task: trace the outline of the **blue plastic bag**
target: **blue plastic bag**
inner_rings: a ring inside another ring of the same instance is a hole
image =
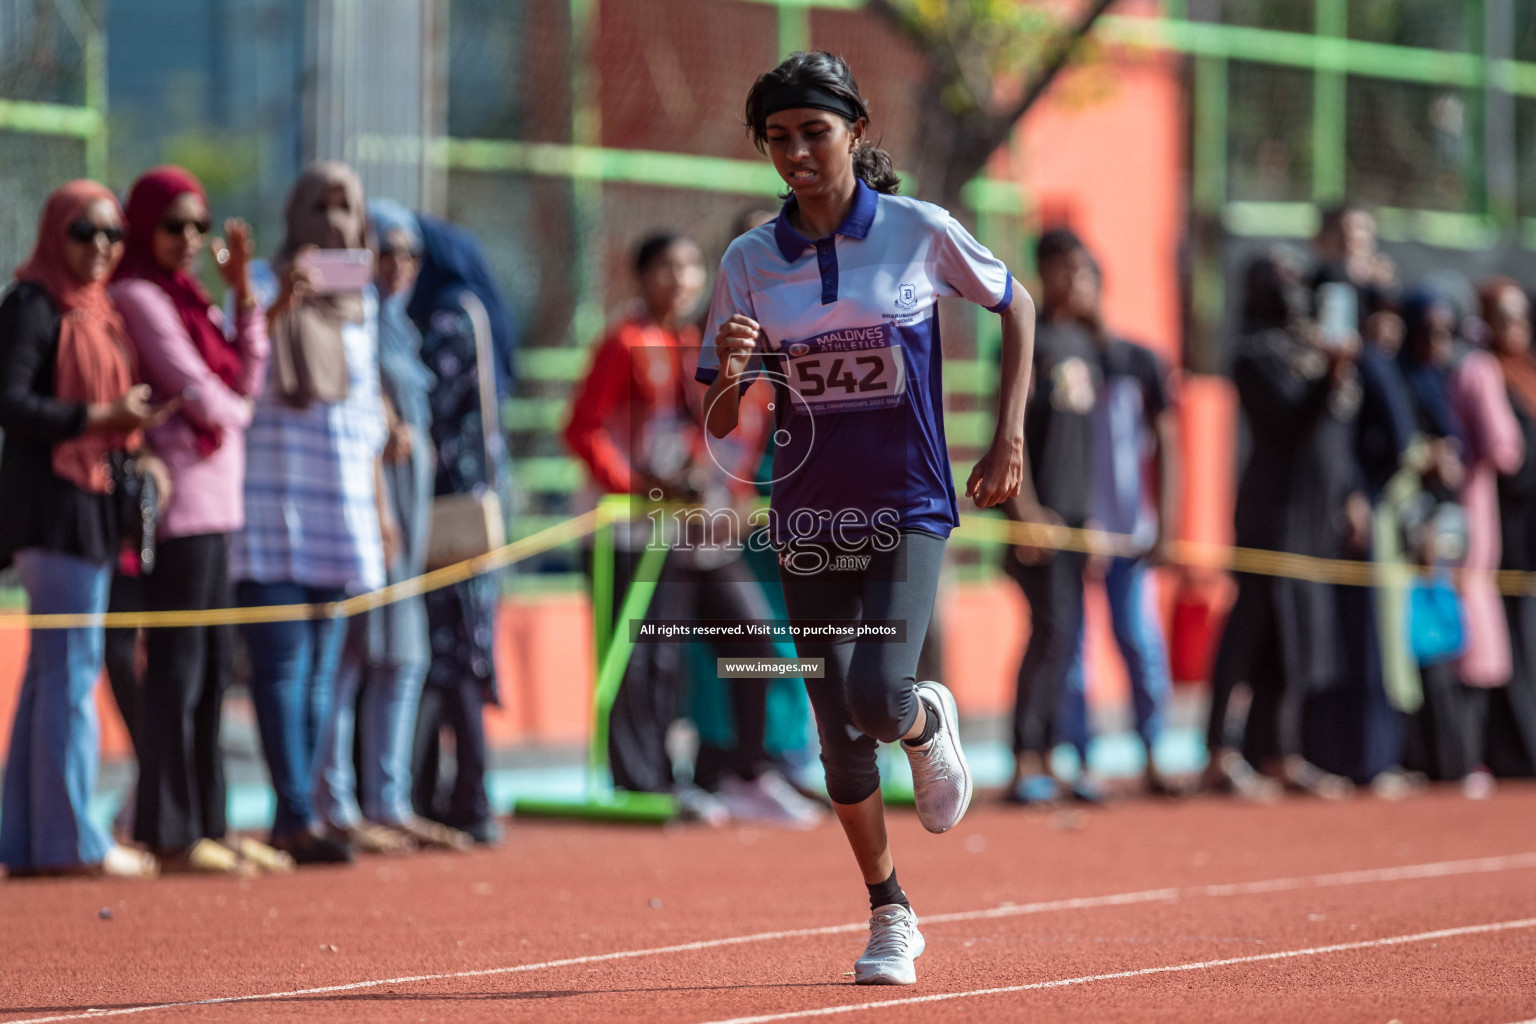
[[[1411,649],[1420,667],[1436,665],[1460,657],[1465,647],[1465,633],[1461,601],[1447,572],[1415,581],[1409,592],[1407,624]]]

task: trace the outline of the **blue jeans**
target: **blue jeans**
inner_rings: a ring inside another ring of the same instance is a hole
[[[1138,734],[1150,753],[1162,727],[1171,688],[1171,677],[1163,631],[1145,583],[1148,576],[1146,563],[1141,559],[1113,558],[1104,581],[1116,643],[1124,661],[1130,685]],[[1068,672],[1061,697],[1059,735],[1075,747],[1085,766],[1089,735],[1083,645],[1083,627],[1080,621],[1074,664]]]
[[[100,864],[111,845],[110,836],[88,819],[88,806],[95,786],[99,761],[99,726],[93,695],[103,669],[104,629],[97,625],[78,628],[34,630],[11,734],[0,815],[0,861],[13,870]],[[38,548],[27,548],[13,556],[33,614],[103,613],[107,610],[112,566]]]
[[[320,814],[329,822],[342,828],[358,825],[362,817],[386,824],[399,824],[414,816],[411,801],[413,741],[421,692],[428,666],[424,660],[409,665],[371,661],[368,650],[368,620],[366,615],[352,619],[336,684],[335,704],[322,745],[322,759],[316,796]],[[356,779],[353,766],[354,730],[359,732],[361,779]]]
[[[249,685],[265,758],[277,798],[272,837],[285,838],[317,825],[313,794],[319,765],[320,740],[331,709],[337,667],[345,634],[346,619],[336,618],[241,625],[251,667]],[[340,588],[313,588],[294,582],[266,583],[245,580],[237,583],[237,603],[242,606],[281,605],[338,601],[346,595]]]

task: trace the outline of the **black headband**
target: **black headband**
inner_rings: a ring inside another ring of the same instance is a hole
[[[787,109],[810,108],[823,110],[838,114],[850,122],[856,121],[865,116],[848,100],[832,92],[813,85],[784,84],[773,87],[767,91],[762,100],[762,116],[765,120],[773,114]]]

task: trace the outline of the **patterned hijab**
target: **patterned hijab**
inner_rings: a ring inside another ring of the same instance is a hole
[[[303,409],[315,401],[334,403],[346,398],[349,379],[342,330],[346,323],[361,323],[365,317],[362,291],[308,297],[270,323],[277,389],[285,402]],[[361,180],[347,164],[335,161],[318,161],[308,166],[294,185],[285,209],[287,234],[273,261],[278,274],[286,273],[301,247],[312,246],[323,249],[358,249],[366,247],[367,221]],[[332,188],[344,190],[345,208],[320,206]]]
[[[56,189],[45,203],[34,249],[28,261],[16,270],[16,280],[36,284],[46,291],[61,314],[54,383],[56,398],[88,404],[113,402],[122,397],[134,383],[136,367],[124,325],[106,290],[106,284],[122,251],[117,250],[102,281],[84,282],[70,269],[66,255],[67,229],[94,203],[105,200],[122,217],[116,198],[104,185],[87,179],[76,179]],[[82,434],[53,446],[52,472],[86,491],[101,494],[110,492],[112,480],[108,457],[113,450],[138,448],[140,433],[128,434]]]

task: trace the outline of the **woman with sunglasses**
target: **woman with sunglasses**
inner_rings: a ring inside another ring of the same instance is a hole
[[[268,351],[265,317],[252,296],[247,268],[251,250],[250,229],[238,218],[225,221],[226,241],[214,238],[211,248],[218,272],[236,299],[233,332],[195,275],[211,226],[206,194],[198,179],[179,167],[167,166],[146,171],[131,188],[126,208],[128,231],[123,259],[110,290],[136,351],[142,377],[156,399],[184,396],[180,411],[150,432],[151,444],[167,466],[172,492],[159,522],[156,564],[140,581],[145,610],[209,610],[229,606],[229,536],[244,525],[245,432],[265,376]],[[159,855],[164,869],[233,874],[247,869],[235,852],[217,841],[226,835],[224,776],[218,741],[221,707],[232,664],[233,629],[228,624],[147,629],[145,670],[138,710],[138,783],[132,835]],[[271,864],[276,851],[252,849],[252,854]]]
[[[0,568],[15,564],[34,614],[98,614],[106,612],[110,580],[120,544],[114,489],[113,456],[140,448],[144,431],[175,411],[177,401],[152,405],[149,386],[135,383],[135,356],[105,286],[123,253],[122,211],[110,190],[93,181],[76,180],[58,188],[46,201],[33,254],[16,272],[16,285],[0,304],[0,427],[6,438],[0,461]],[[152,878],[158,871],[155,857],[116,845],[87,815],[98,768],[98,725],[93,693],[102,668],[104,632],[100,624],[34,630],[12,728],[0,810],[0,859],[13,875],[83,873]]]

